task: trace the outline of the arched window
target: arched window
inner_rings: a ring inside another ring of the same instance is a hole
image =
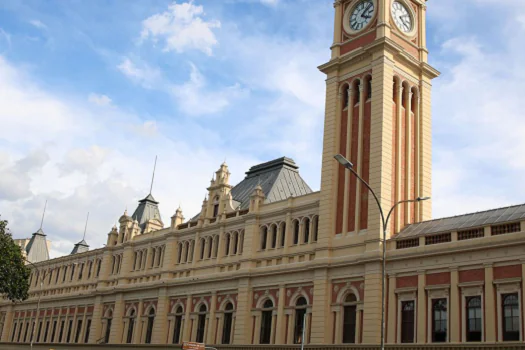
[[[145,269],[146,268],[146,264],[148,253],[147,249],[144,249],[143,251],[142,264],[141,269]]]
[[[372,98],[372,80],[370,76],[367,76],[366,79],[366,88],[367,100]]]
[[[223,324],[222,340],[222,344],[230,344],[232,327],[233,319],[233,305],[232,303],[228,303],[225,307],[224,317]]]
[[[178,344],[180,343],[180,339],[182,324],[183,310],[182,306],[179,305],[176,310],[175,312],[175,316],[174,327],[172,343],[174,344]]]
[[[219,198],[217,195],[214,199],[213,206],[213,216],[214,218],[218,216],[219,212]]]
[[[266,226],[261,227],[260,244],[261,250],[265,250],[267,246],[267,238],[268,230]]]
[[[159,267],[163,265],[164,256],[165,246],[162,246],[158,248],[158,255],[157,262],[157,266],[159,266]]]
[[[96,277],[99,277],[100,273],[102,260],[100,259],[99,258],[97,266],[97,270]]]
[[[213,251],[212,256],[213,258],[217,258],[218,248],[218,237],[216,234],[213,238]]]
[[[190,246],[189,242],[185,242],[184,244],[185,248],[184,263],[187,263],[189,258],[190,250]]]
[[[286,234],[286,223],[283,222],[280,227],[281,234],[280,238],[281,236],[280,246],[283,247],[285,246]]]
[[[503,328],[503,341],[520,341],[520,314],[518,294],[515,293],[513,294],[502,295],[503,313]]]
[[[225,256],[228,256],[230,252],[230,234],[228,234],[230,233],[226,234],[225,241]]]
[[[307,302],[304,297],[299,297],[296,302],[295,318],[294,339],[294,344],[300,344],[304,342],[305,323],[306,317],[305,319]]]
[[[133,335],[135,320],[135,311],[133,308],[129,314],[129,316],[128,329],[126,342],[129,344],[130,343],[132,343],[133,339]]]
[[[241,255],[243,251],[244,234],[245,233],[241,230],[239,234],[239,243],[238,254]]]
[[[295,220],[293,224],[294,231],[293,242],[294,245],[296,245],[300,242],[299,241],[300,225],[298,220]]]
[[[156,248],[152,248],[151,250],[152,254],[152,257],[149,268],[153,268],[154,266],[157,253],[157,252]]]
[[[277,244],[277,227],[275,224],[271,226],[271,248],[276,248]]]
[[[209,260],[212,256],[212,240],[211,236],[207,238],[207,257]]]
[[[467,298],[466,303],[466,315],[467,319],[466,330],[466,337],[468,342],[477,342],[481,341],[482,318],[481,301],[481,296],[475,296]]]
[[[89,261],[88,266],[88,277],[86,278],[90,279],[91,278],[93,263],[93,261]]]
[[[343,109],[348,107],[349,99],[349,85],[346,85],[343,89],[342,91],[343,95],[342,97],[343,99]]]
[[[189,261],[190,262],[192,262],[194,254],[194,252],[195,240],[191,240],[190,243]]]
[[[234,232],[233,235],[233,255],[236,255],[238,251],[238,232]]]
[[[317,242],[318,238],[318,233],[319,217],[317,216],[316,215],[313,219],[313,242]]]
[[[112,318],[112,314],[113,316],[112,310],[110,310],[107,312],[106,321],[106,326],[104,339],[104,343],[109,343],[110,336],[111,332]]]
[[[154,322],[155,314],[155,309],[152,307],[151,307],[148,314],[147,325],[145,343],[147,344],[151,344],[153,326]]]
[[[260,344],[270,344],[271,342],[272,319],[273,307],[273,302],[269,299],[264,302],[263,307],[261,318],[260,342]]]
[[[409,301],[403,301],[401,307],[401,343],[414,343],[414,319],[415,305],[413,300]]]
[[[361,94],[360,88],[361,84],[361,82],[362,81],[358,80],[354,83],[354,98],[353,105],[355,105],[359,103],[360,102]]]
[[[309,242],[310,234],[310,219],[308,218],[307,217],[304,221],[304,241],[303,241],[305,244]]]
[[[177,263],[179,264],[181,263],[182,253],[182,247],[183,247],[182,243],[179,243],[178,246],[178,252]]]
[[[432,301],[432,342],[447,342],[447,299],[437,299]]]
[[[206,317],[207,309],[206,305],[202,304],[199,309],[196,338],[196,342],[201,343],[205,342],[204,341],[204,337],[206,325]]]
[[[201,247],[200,254],[200,260],[203,260],[205,255],[205,240],[206,239],[202,238],[200,240],[200,249]]]
[[[116,255],[112,256],[112,268],[111,273],[114,274],[116,273],[116,264],[117,264],[116,260],[116,256],[114,256]]]
[[[356,337],[356,304],[357,300],[355,295],[353,293],[349,293],[345,298],[343,305],[343,343],[355,343]]]

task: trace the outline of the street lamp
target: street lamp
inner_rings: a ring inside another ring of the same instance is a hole
[[[385,219],[383,210],[379,200],[375,193],[367,182],[359,176],[354,169],[354,165],[341,154],[334,155],[334,158],[354,175],[366,186],[373,196],[378,206],[382,222],[383,230],[382,259],[382,282],[381,305],[382,309],[381,316],[381,350],[384,350],[385,312],[385,291],[386,269],[386,233],[390,217],[394,210],[399,204],[417,202],[428,200],[431,198],[429,197],[419,197],[414,199],[398,201],[392,206]]]

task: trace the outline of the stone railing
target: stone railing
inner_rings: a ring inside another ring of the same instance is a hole
[[[479,349],[488,350],[510,350],[525,349],[525,342],[509,343],[487,343],[479,344],[474,343],[464,344],[406,344],[386,345],[385,348],[391,350],[439,350],[443,349],[454,350],[475,350]],[[175,350],[180,349],[180,345],[162,344],[157,345],[131,344],[56,344],[33,344],[33,350],[92,350],[102,350],[127,349],[131,350],[166,349]],[[265,349],[272,350],[289,350],[300,349],[300,345],[209,345],[220,350],[261,350]],[[305,345],[305,349],[310,350],[379,350],[379,346],[375,345]],[[29,343],[0,343],[0,349],[5,350],[21,350],[29,349]]]

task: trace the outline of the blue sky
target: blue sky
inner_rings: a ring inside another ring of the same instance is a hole
[[[187,218],[199,210],[212,174],[226,158],[235,184],[251,165],[285,155],[296,159],[303,176],[313,189],[319,189],[324,101],[324,76],[315,68],[329,59],[333,20],[332,1],[319,0],[129,1],[10,1],[0,2],[0,173],[0,212],[17,237],[28,236],[37,229],[45,199],[50,200],[44,229],[54,243],[53,256],[68,253],[74,243],[81,239],[86,213],[91,212],[86,241],[94,247],[102,246],[107,234],[124,210],[134,211],[137,200],[147,194],[154,157],[159,156],[154,195],[160,204],[165,225],[180,203]],[[525,202],[525,187],[520,180],[525,169],[523,130],[525,51],[522,44],[525,31],[525,2],[514,0],[432,0],[428,2],[428,42],[431,62],[443,75],[434,82],[433,106],[434,154],[433,200],[435,217]]]

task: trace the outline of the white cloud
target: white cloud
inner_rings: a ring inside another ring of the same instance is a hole
[[[185,113],[189,115],[194,115],[213,114],[222,110],[228,106],[232,100],[246,96],[249,92],[242,88],[239,83],[228,87],[215,89],[207,88],[207,83],[204,77],[193,63],[190,63],[191,68],[190,79],[185,83],[181,85],[172,86],[172,91],[177,101],[178,107]]]
[[[149,65],[140,61],[136,63],[126,56],[122,61],[117,67],[123,74],[136,83],[148,89],[152,89],[158,87],[162,80],[162,76],[160,70],[155,68],[150,67]]]
[[[41,29],[46,29],[49,27],[39,20],[35,19],[31,20],[28,22],[35,27]]]
[[[35,83],[32,77],[0,56],[0,122],[3,140],[0,144],[0,212],[3,219],[7,219],[15,237],[27,237],[38,228],[44,201],[49,198],[44,230],[53,243],[52,256],[68,254],[81,237],[86,213],[90,212],[90,222],[86,239],[92,248],[101,247],[106,241],[107,234],[126,207],[132,213],[139,199],[146,195],[150,186],[151,166],[155,155],[159,155],[154,195],[160,202],[161,213],[166,225],[180,202],[187,218],[193,215],[199,210],[211,174],[227,156],[231,165],[232,183],[239,181],[248,167],[258,161],[234,151],[223,149],[218,141],[212,149],[205,146],[208,140],[221,140],[213,130],[202,129],[193,123],[179,122],[173,128],[168,125],[158,125],[157,119],[142,120],[135,115],[123,111],[117,106],[102,110],[85,99],[54,94]],[[204,138],[192,137],[197,134]]]
[[[88,100],[89,102],[99,106],[107,106],[111,105],[112,101],[107,95],[102,94],[90,93],[88,97]]]
[[[265,5],[275,6],[276,5],[281,1],[279,0],[260,0],[261,3]]]
[[[164,12],[156,14],[143,21],[142,25],[141,40],[151,39],[155,43],[159,41],[163,41],[164,51],[175,51],[179,53],[188,50],[196,49],[201,51],[208,55],[212,55],[212,48],[218,44],[216,37],[213,30],[221,27],[221,22],[215,20],[207,21],[203,20],[204,11],[203,7],[194,5],[192,1],[179,4],[175,2],[168,6],[168,10]]]

